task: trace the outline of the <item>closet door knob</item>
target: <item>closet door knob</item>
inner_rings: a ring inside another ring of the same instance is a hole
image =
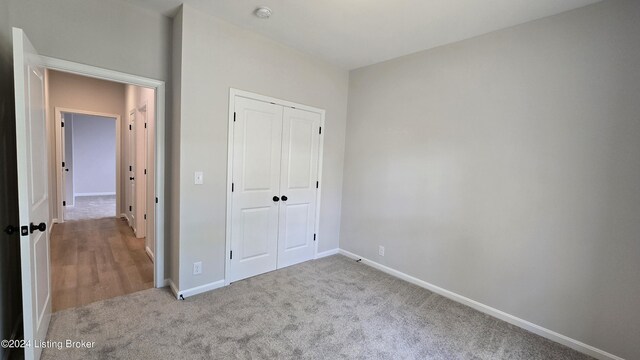
[[[280,199],[278,196],[274,196],[273,199],[274,202],[278,202]]]
[[[288,199],[288,197],[284,195],[281,197],[282,201],[287,201]]]

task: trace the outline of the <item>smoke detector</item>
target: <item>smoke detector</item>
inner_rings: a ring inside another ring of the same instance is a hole
[[[273,11],[269,8],[265,6],[259,6],[254,12],[255,15],[259,18],[263,19],[267,19],[271,16],[272,12]]]

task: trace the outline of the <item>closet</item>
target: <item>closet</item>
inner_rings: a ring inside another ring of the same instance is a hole
[[[320,150],[322,113],[236,95],[233,95],[233,116],[230,147],[231,175],[230,243],[227,282],[235,281],[312,259],[315,255],[315,249],[318,203]]]

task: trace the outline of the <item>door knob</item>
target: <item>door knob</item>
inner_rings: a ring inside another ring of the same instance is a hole
[[[281,197],[282,201],[287,201],[288,199],[288,197],[284,195]]]
[[[134,180],[134,177],[130,177],[129,180]]]
[[[4,230],[5,233],[9,235],[11,235],[19,230],[18,228],[11,225],[8,225]]]
[[[280,200],[278,196],[274,196],[273,199],[274,202],[278,202]]]
[[[70,171],[68,170],[70,169],[65,169],[66,172]]]
[[[34,223],[30,223],[30,233],[32,233],[37,230],[44,232],[46,229],[46,224],[43,222],[39,223],[41,224],[35,225]]]

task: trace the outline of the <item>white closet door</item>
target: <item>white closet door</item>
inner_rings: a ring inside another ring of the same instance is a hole
[[[285,108],[283,117],[282,146],[282,167],[280,183],[281,202],[280,207],[278,249],[278,268],[284,267],[312,259],[315,251],[314,239],[316,211],[319,149],[319,130],[321,118],[320,114],[297,109]]]
[[[232,214],[230,268],[230,282],[274,270],[277,264],[278,228],[278,212],[279,202],[274,201],[274,196],[279,196],[283,108],[278,105],[237,97],[235,101],[236,120],[234,124]]]

